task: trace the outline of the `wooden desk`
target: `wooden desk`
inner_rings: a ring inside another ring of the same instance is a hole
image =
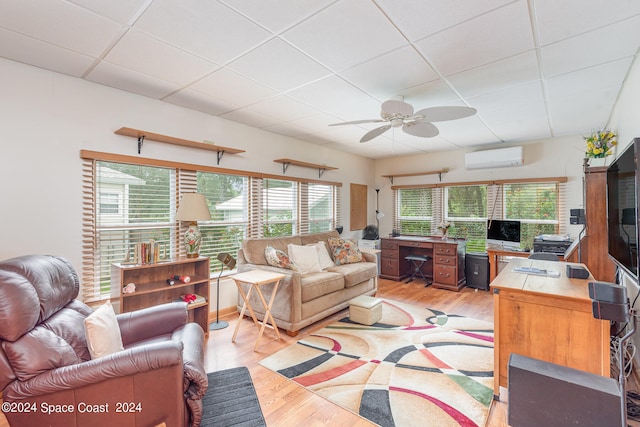
[[[381,239],[381,272],[380,277],[398,281],[405,279],[413,269],[411,263],[404,258],[411,254],[428,255],[433,259],[423,264],[421,270],[425,276],[433,278],[433,287],[456,291],[458,291],[465,286],[465,262],[466,240],[462,239],[418,236],[400,236]]]
[[[610,373],[609,322],[593,318],[590,299],[588,293],[588,282],[595,280],[591,275],[589,279],[569,279],[566,275],[566,266],[570,263],[514,258],[490,285],[494,298],[494,398],[498,400],[500,393],[500,386],[507,387],[507,368],[510,354],[515,353],[608,377]],[[559,271],[561,277],[551,277],[513,272],[512,269],[520,266],[533,267]]]
[[[489,279],[491,283],[494,280],[498,274],[499,261],[498,257],[503,256],[516,257],[527,258],[530,254],[530,252],[524,251],[517,251],[500,248],[491,247],[487,247],[486,251],[488,255],[489,261]],[[565,261],[564,260],[563,256],[559,255],[561,261]]]

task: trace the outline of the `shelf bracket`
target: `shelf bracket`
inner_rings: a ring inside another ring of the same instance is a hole
[[[394,181],[394,177],[393,176],[389,176],[390,182],[393,186]]]
[[[286,172],[290,164],[291,163],[285,162],[282,163],[283,174],[286,174]]]
[[[439,173],[438,171],[439,182],[442,182],[442,171],[440,171]]]
[[[137,144],[138,154],[141,154],[141,149],[143,145],[145,137],[144,135],[140,135],[137,140],[138,141]]]
[[[320,179],[326,170],[327,169],[325,169],[319,168],[318,171],[319,174],[318,175]]]
[[[217,165],[219,165],[222,158],[225,152],[225,150],[218,150],[217,153]]]

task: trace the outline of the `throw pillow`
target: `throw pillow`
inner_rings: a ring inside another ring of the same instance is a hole
[[[335,265],[327,249],[326,243],[323,241],[318,241],[320,242],[306,245],[308,246],[312,246],[316,248],[318,255],[320,267],[322,270],[326,269]]]
[[[288,244],[288,251],[291,258],[298,268],[298,273],[304,274],[322,271],[319,261],[318,253],[316,248],[312,246],[301,246],[292,244]]]
[[[123,350],[123,346],[120,329],[111,303],[108,301],[84,319],[85,332],[88,349],[93,360],[94,359],[108,355]]]
[[[340,265],[359,262],[363,262],[363,257],[355,241],[346,239],[334,238],[329,238],[328,241],[336,265]]]
[[[289,269],[295,271],[299,271],[296,265],[286,253],[271,246],[265,246],[265,257],[269,265],[276,267]]]

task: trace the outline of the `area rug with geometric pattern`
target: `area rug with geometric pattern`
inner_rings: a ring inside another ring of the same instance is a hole
[[[353,323],[346,317],[260,361],[261,365],[286,377],[333,402],[381,426],[409,427],[414,426],[483,426],[486,422],[493,397],[493,323],[441,312],[418,306],[383,299],[382,319],[370,326]]]

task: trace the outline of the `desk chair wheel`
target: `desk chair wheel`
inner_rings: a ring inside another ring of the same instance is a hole
[[[405,260],[411,261],[413,265],[414,269],[411,275],[405,282],[405,284],[412,282],[418,276],[422,278],[426,283],[425,287],[430,286],[432,282],[425,276],[421,269],[424,263],[428,261],[432,260],[432,257],[424,255],[409,255],[405,257]]]

